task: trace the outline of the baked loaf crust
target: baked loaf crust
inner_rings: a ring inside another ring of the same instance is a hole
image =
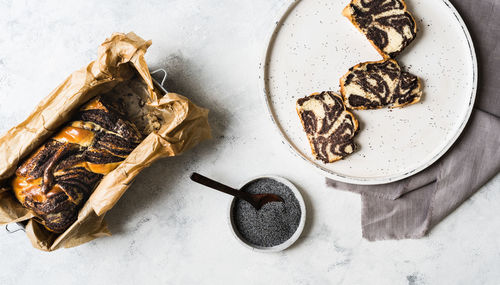
[[[97,97],[81,108],[75,116],[75,120],[66,125],[28,158],[18,168],[12,181],[12,188],[18,200],[26,207],[33,210],[37,215],[39,220],[48,230],[59,233],[68,228],[77,218],[78,212],[103,177],[117,167],[132,151],[142,141],[142,135],[132,123],[124,119],[123,108],[107,101],[105,97]]]
[[[385,58],[394,58],[407,46],[415,39],[417,32],[417,26],[413,17],[407,10],[406,3],[402,0],[352,0],[349,5],[344,8],[342,14],[350,20],[368,39],[381,55]]]
[[[326,163],[330,163],[341,159],[355,151],[356,147],[353,139],[359,129],[359,125],[357,120],[351,112],[347,110],[341,96],[331,91],[316,93],[298,100],[296,108],[304,129],[307,135],[314,156],[318,159]]]
[[[390,59],[385,60],[361,63],[351,68],[340,80],[341,93],[344,98],[346,106],[351,109],[377,109],[385,106],[394,107],[401,107],[419,102],[422,95],[422,87],[419,78],[409,73],[402,70],[396,60]]]

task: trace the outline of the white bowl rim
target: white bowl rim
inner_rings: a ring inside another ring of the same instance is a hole
[[[289,239],[282,243],[278,245],[271,247],[265,247],[254,245],[249,243],[241,236],[235,227],[232,217],[232,211],[234,203],[237,199],[236,197],[230,200],[227,213],[228,223],[231,231],[236,240],[245,247],[257,252],[278,252],[282,251],[286,249],[296,242],[302,233],[305,225],[306,217],[306,208],[305,203],[303,197],[301,193],[298,189],[292,182],[287,179],[280,176],[274,175],[260,175],[252,178],[243,183],[239,186],[238,190],[243,188],[246,185],[252,182],[260,179],[269,178],[284,184],[291,189],[299,203],[301,211],[301,216],[298,227],[294,233]]]

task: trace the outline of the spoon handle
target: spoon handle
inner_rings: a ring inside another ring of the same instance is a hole
[[[193,172],[190,177],[192,181],[196,182],[203,185],[211,188],[225,193],[245,200],[250,200],[248,196],[246,195],[247,193],[235,189],[220,183],[202,175],[195,172]]]

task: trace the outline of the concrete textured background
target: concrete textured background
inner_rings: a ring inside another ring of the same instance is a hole
[[[0,284],[158,284],[337,284],[498,284],[500,277],[500,224],[497,207],[500,196],[500,175],[494,179],[423,239],[371,243],[362,239],[360,229],[360,197],[326,188],[323,177],[292,155],[282,143],[265,111],[259,88],[259,65],[270,31],[290,1],[280,0],[235,1],[231,0],[103,1],[2,1],[0,7],[0,131],[4,132],[25,118],[35,105],[68,75],[95,58],[97,46],[114,31],[134,31],[144,38],[154,40],[146,58],[151,68],[162,67],[169,71],[168,89],[188,96],[196,103],[211,109],[210,118],[215,137],[182,156],[159,161],[143,172],[107,217],[113,236],[96,240],[77,248],[47,253],[34,250],[22,232],[10,234],[0,230]],[[238,185],[250,177],[263,174],[276,174],[288,178],[300,188],[306,199],[308,218],[304,233],[296,245],[280,254],[255,253],[241,246],[229,231],[226,213],[230,198],[191,183],[187,178],[192,171],[198,171],[232,185]]]

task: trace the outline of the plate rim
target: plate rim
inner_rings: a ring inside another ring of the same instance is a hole
[[[271,105],[270,98],[268,74],[270,58],[277,37],[285,21],[291,13],[303,0],[294,0],[281,15],[275,26],[272,27],[265,46],[263,60],[260,64],[260,87],[264,94],[263,98],[269,118],[280,135],[282,141],[295,156],[300,158],[320,173],[331,179],[347,183],[361,185],[377,185],[386,184],[402,180],[420,172],[432,165],[445,154],[452,147],[463,132],[471,116],[476,98],[477,94],[478,76],[478,67],[477,56],[470,32],[460,14],[449,0],[440,0],[445,5],[446,5],[456,19],[462,30],[466,38],[472,63],[472,85],[468,108],[467,112],[454,135],[438,153],[426,162],[415,168],[402,174],[382,177],[361,177],[344,175],[333,171],[329,171],[318,165],[308,158],[303,155],[290,141],[285,132],[276,120]]]

